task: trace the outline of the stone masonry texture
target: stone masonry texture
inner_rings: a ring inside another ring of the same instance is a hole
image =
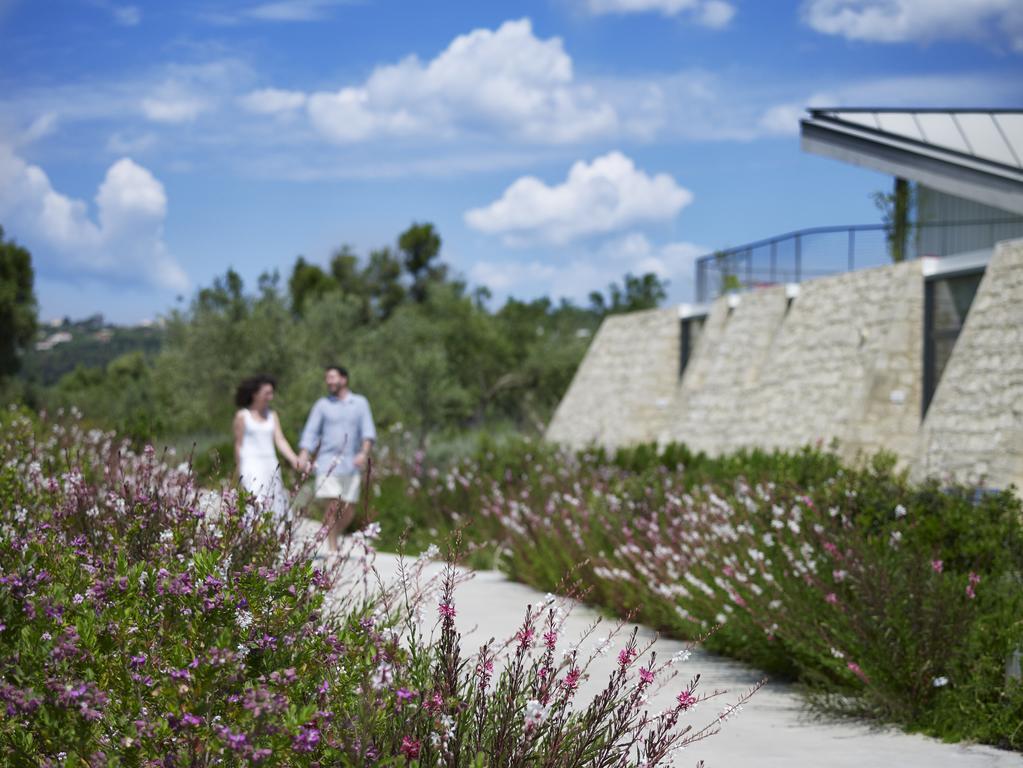
[[[1015,240],[996,247],[931,403],[920,435],[918,460],[914,469],[917,476],[931,475],[1002,488],[1012,484],[1023,488],[1023,240]]]
[[[609,317],[602,325],[547,431],[548,439],[574,447],[597,445],[611,448],[639,443],[677,441],[714,455],[745,447],[794,448],[809,444],[835,444],[842,456],[854,461],[883,449],[894,454],[918,476],[935,475],[998,486],[1023,485],[1023,239],[998,245],[922,425],[924,275],[921,262],[915,261],[807,281],[790,300],[783,285],[765,288],[730,299],[724,296],[713,303],[683,377],[678,376],[680,321],[674,308]]]

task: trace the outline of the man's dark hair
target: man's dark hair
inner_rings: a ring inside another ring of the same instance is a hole
[[[264,384],[270,384],[276,391],[276,382],[274,378],[268,375],[262,374],[245,379],[241,382],[236,391],[235,402],[238,408],[246,408],[250,407],[255,395]]]
[[[329,371],[333,370],[338,372],[338,373],[348,379],[349,375],[347,369],[340,365],[333,364],[326,366],[325,371]]]

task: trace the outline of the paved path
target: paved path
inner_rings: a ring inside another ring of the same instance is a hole
[[[733,718],[726,722],[720,734],[691,746],[677,755],[676,766],[693,766],[703,759],[708,768],[889,768],[1023,768],[1023,755],[978,745],[949,745],[927,737],[850,722],[822,722],[809,718],[797,693],[786,684],[770,682]],[[463,654],[471,654],[492,636],[500,640],[513,636],[528,605],[541,603],[545,595],[530,587],[516,583],[497,572],[485,571],[475,573],[456,590],[457,624],[463,635]],[[691,714],[694,731],[714,718],[723,706],[764,676],[739,663],[695,649],[690,659],[682,665],[673,686],[651,696],[650,711],[669,707],[683,683],[696,673],[701,673],[700,691],[724,689],[731,694],[700,706]],[[590,666],[590,681],[580,689],[580,696],[601,690],[626,638],[618,635],[615,652],[599,658]],[[564,625],[563,638],[572,643],[598,618],[598,613],[582,605],[574,607]],[[656,637],[654,631],[641,627],[640,638],[653,641],[659,659],[665,659],[687,646],[679,641]],[[393,555],[377,554],[375,565],[383,580],[391,581],[397,572],[398,559]],[[443,564],[430,564],[424,575],[440,573]],[[606,630],[596,634],[607,634],[614,624],[605,621]]]

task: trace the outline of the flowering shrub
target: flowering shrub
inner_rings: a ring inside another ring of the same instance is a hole
[[[748,452],[713,460],[676,446],[660,454],[648,448],[616,455],[558,453],[541,446],[522,445],[456,464],[444,472],[429,468],[422,459],[389,465],[379,510],[422,521],[437,532],[460,526],[479,542],[486,542],[512,577],[554,590],[571,573],[592,601],[688,639],[719,625],[707,645],[788,678],[802,681],[820,706],[880,717],[951,738],[970,738],[1023,749],[1023,691],[1018,680],[1006,675],[1006,662],[1023,643],[1022,537],[1019,500],[1009,491],[976,496],[969,489],[910,483],[883,455],[863,470],[844,468],[835,455],[807,449],[796,453]]]
[[[682,747],[710,735],[747,698],[743,696],[702,730],[684,724],[693,705],[708,698],[695,679],[679,689],[674,705],[656,715],[645,710],[645,696],[654,684],[672,685],[674,671],[628,641],[615,673],[591,703],[576,699],[589,662],[575,650],[558,653],[563,613],[552,603],[530,610],[516,636],[503,645],[486,644],[474,657],[463,657],[455,627],[455,570],[450,567],[441,583],[422,579],[423,559],[407,564],[396,587],[359,602],[358,583],[343,581],[347,572],[365,579],[373,556],[368,532],[354,539],[363,567],[322,567],[313,557],[314,544],[275,527],[272,516],[230,490],[214,496],[197,489],[186,469],[169,469],[149,449],[137,455],[107,433],[83,431],[77,423],[45,425],[10,411],[0,421],[0,763],[13,766],[382,765],[658,765]]]

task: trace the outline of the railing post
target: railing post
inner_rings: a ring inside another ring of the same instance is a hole
[[[797,233],[795,237],[795,283],[801,283],[801,234]]]
[[[772,284],[777,283],[776,267],[777,255],[777,240],[772,240],[771,244],[770,261],[770,280]]]
[[[850,272],[854,270],[855,256],[854,257],[855,249],[855,229],[850,228],[848,232],[848,245],[847,268]]]

